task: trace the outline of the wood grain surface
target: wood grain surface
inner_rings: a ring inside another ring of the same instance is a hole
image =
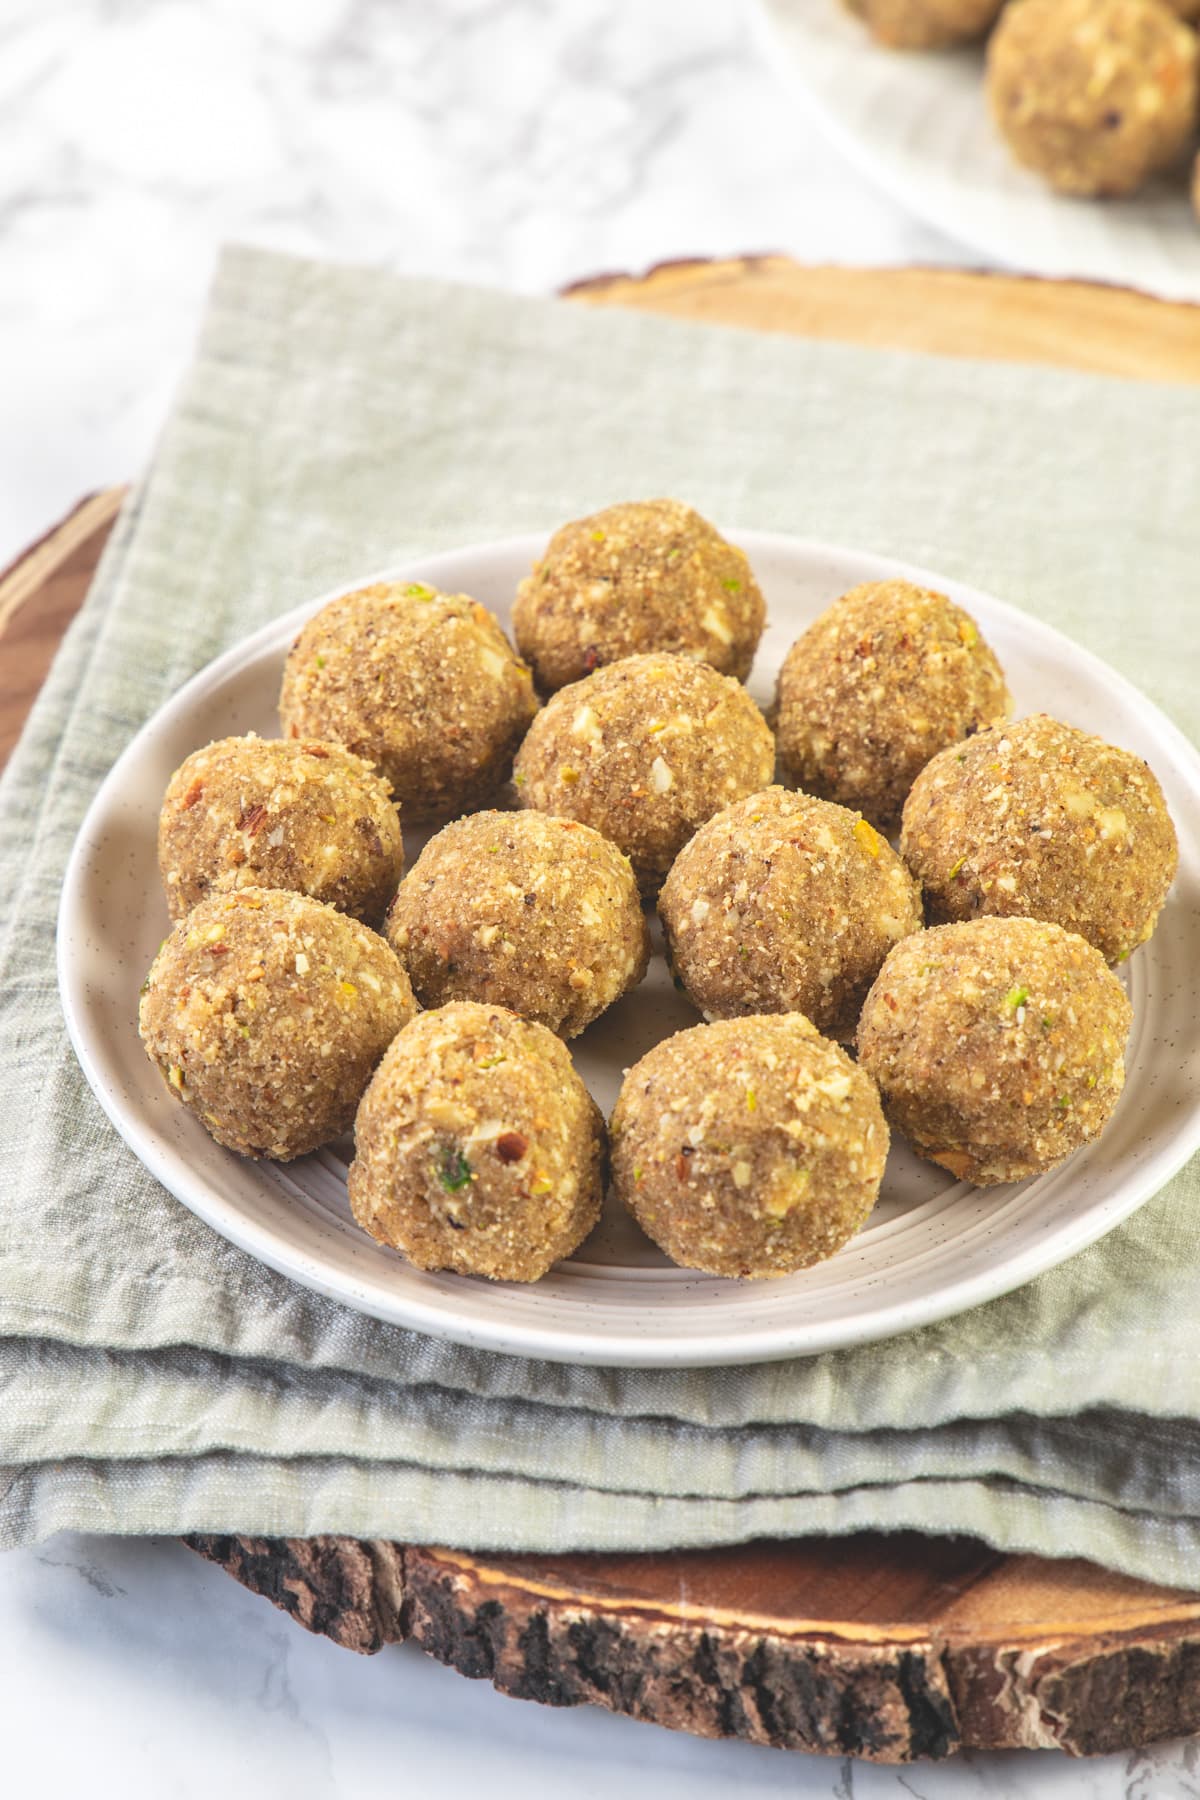
[[[499,1556],[331,1537],[298,1541],[197,1535],[187,1542],[311,1630],[362,1653],[405,1638],[469,1676],[488,1679],[504,1692],[558,1706],[591,1703],[694,1733],[893,1762],[948,1755],[963,1747],[1057,1747],[1073,1754],[1096,1754],[1200,1730],[1200,1596],[1129,1580],[1081,1561],[1000,1555],[971,1540],[868,1535],[655,1555]],[[589,305],[631,305],[672,316],[852,342],[1052,363],[1133,378],[1200,381],[1200,311],[1116,289],[935,270],[858,271],[802,267],[777,256],[661,266],[645,278],[611,277],[580,285],[571,297]],[[83,598],[124,492],[116,487],[88,499],[0,578],[0,762],[7,754],[65,628]]]
[[[88,497],[0,576],[0,769],[7,761],[61,639],[85,596],[125,491],[116,488]]]
[[[645,277],[603,276],[574,286],[571,297],[595,306],[626,306],[709,324],[723,324],[829,340],[950,355],[1042,363],[1128,378],[1200,382],[1200,307],[1166,303],[1131,290],[1083,283],[929,268],[873,270],[802,266],[780,255],[664,264]]]

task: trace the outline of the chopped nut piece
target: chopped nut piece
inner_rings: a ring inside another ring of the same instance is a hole
[[[859,818],[855,823],[853,827],[854,836],[860,844],[873,858],[878,859],[881,849],[885,842],[865,819]]]

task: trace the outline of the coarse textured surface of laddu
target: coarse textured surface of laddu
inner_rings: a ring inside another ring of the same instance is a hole
[[[598,667],[635,654],[658,651],[687,654],[743,681],[748,676],[765,620],[765,602],[745,555],[692,508],[674,499],[618,504],[559,528],[532,572],[521,584],[513,608],[514,633],[521,654],[532,666],[539,687],[548,692],[584,677]]]
[[[202,902],[173,928],[154,961],[141,996],[139,1027],[146,1050],[176,1097],[199,1116],[214,1139],[241,1154],[287,1160],[304,1154],[348,1131],[366,1084],[392,1037],[413,1015],[414,1003],[405,969],[388,945],[360,922],[293,891],[246,888]]]
[[[1120,196],[1134,191],[1151,175],[1182,157],[1195,130],[1198,98],[1197,39],[1163,0],[1018,0],[1004,8],[987,53],[987,92],[993,116],[1015,157],[1062,193],[1083,196]]]
[[[937,756],[918,777],[905,808],[900,851],[923,887],[931,920],[944,923],[984,914],[1047,919],[1085,937],[1111,962],[1121,962],[1152,932],[1177,869],[1177,836],[1156,777],[1143,760],[1093,735],[1039,713],[984,733]]]
[[[518,660],[494,615],[468,596],[442,594],[423,584],[380,583],[333,599],[305,625],[288,655],[279,708],[285,736],[333,741],[372,761],[390,782],[406,820],[440,819],[482,803],[507,779],[514,753],[536,709],[529,670]]]
[[[716,1275],[748,1277],[781,1276],[830,1256],[866,1222],[877,1195],[888,1150],[888,1131],[873,1081],[799,1013],[722,1021],[680,1032],[659,1043],[628,1071],[612,1117],[612,1184],[621,1200],[655,1242],[677,1263]]]
[[[521,806],[580,819],[611,839],[629,857],[644,893],[656,893],[677,854],[696,829],[722,806],[766,785],[774,768],[774,739],[757,705],[737,681],[680,655],[646,654],[611,664],[554,695],[533,723],[516,759],[515,776]]]
[[[611,841],[582,823],[529,811],[483,811],[448,825],[425,846],[389,908],[385,929],[389,942],[405,962],[418,997],[426,1007],[466,998],[508,1007],[570,1039],[645,975],[649,956],[648,931],[630,862]]]
[[[398,1249],[421,1268],[482,1275],[498,1280],[534,1281],[578,1246],[600,1217],[606,1132],[602,1116],[575,1072],[565,1045],[546,1028],[499,1007],[456,1001],[418,1016],[390,1045],[362,1101],[356,1122],[356,1153],[348,1182],[355,1219],[374,1237]]]
[[[878,829],[888,834],[898,825],[904,801],[915,776],[939,749],[1010,715],[1011,699],[1000,667],[969,615],[944,595],[896,580],[860,585],[833,603],[800,637],[787,654],[778,677],[776,731],[781,768],[792,783],[820,797],[860,810]]]
[[[706,1018],[793,1011],[805,1014],[822,1033],[851,1038],[867,991],[892,945],[924,924],[920,890],[903,862],[859,812],[774,786],[727,807],[710,819],[681,850],[662,888],[658,903],[674,972]]]
[[[1130,1000],[1097,951],[1076,934],[1037,920],[986,918],[937,928],[904,941],[890,953],[866,1000],[858,1032],[859,1061],[880,1086],[890,1122],[921,1155],[979,1186],[1016,1181],[1051,1168],[1103,1130],[1125,1085],[1124,1054],[1132,1017]]]
[[[158,855],[169,912],[175,921],[210,894],[251,886],[294,890],[376,925],[403,873],[403,847],[399,815],[388,782],[352,752],[314,741],[262,739],[252,735],[222,739],[192,753],[174,774],[166,791],[159,822]]]

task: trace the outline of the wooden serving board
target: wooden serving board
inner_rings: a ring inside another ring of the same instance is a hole
[[[186,1541],[311,1630],[364,1653],[405,1638],[469,1676],[489,1678],[503,1692],[556,1705],[591,1703],[694,1733],[887,1761],[946,1756],[961,1748],[1051,1747],[1092,1755],[1200,1730],[1200,1593],[1154,1587],[1077,1560],[1001,1555],[972,1540],[863,1534],[656,1555],[475,1555],[442,1548],[335,1538],[284,1541],[198,1535]],[[664,265],[643,278],[609,277],[580,285],[571,297],[590,305],[629,305],[689,319],[947,354],[1040,361],[1134,378],[1200,382],[1200,311],[1117,289],[937,270],[858,271],[801,267],[778,256]],[[0,763],[7,756],[60,638],[85,593],[123,493],[113,488],[86,501],[0,578]]]

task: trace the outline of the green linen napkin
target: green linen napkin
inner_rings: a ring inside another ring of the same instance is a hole
[[[70,843],[99,780],[137,727],[194,669],[268,618],[353,574],[421,553],[539,528],[628,495],[675,491],[723,522],[821,537],[929,564],[1026,606],[1120,666],[1186,730],[1200,726],[1192,643],[1200,549],[1198,390],[813,344],[539,302],[235,249],[223,258],[199,347],[146,480],[123,517],[0,790],[0,1542],[30,1543],[61,1527],[123,1532],[355,1533],[484,1548],[647,1548],[876,1527],[975,1533],[1002,1548],[1078,1554],[1161,1582],[1194,1583],[1200,1528],[1200,1281],[1195,1164],[1116,1233],[1019,1292],[940,1325],[859,1350],[751,1368],[655,1371],[556,1366],[463,1349],[372,1321],[293,1286],[217,1237],[155,1184],[104,1121],[68,1049],[55,988],[52,931]]]

